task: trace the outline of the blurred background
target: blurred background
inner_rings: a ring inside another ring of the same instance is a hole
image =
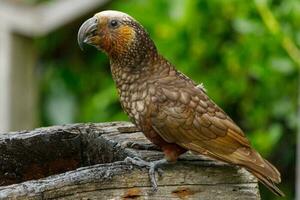
[[[2,0],[0,4],[7,12],[7,6],[13,6],[12,13],[15,18],[0,13],[0,22],[4,22],[0,26],[0,80],[0,119],[2,123],[0,132],[69,123],[88,122],[99,122],[128,120],[127,116],[122,112],[111,76],[107,57],[93,48],[88,48],[83,53],[79,48],[76,41],[77,33],[81,23],[96,12],[107,9],[114,9],[126,12],[141,22],[148,31],[155,42],[161,54],[171,61],[181,71],[199,83],[204,83],[210,97],[228,113],[247,134],[255,148],[282,172],[282,183],[280,187],[287,195],[286,199],[295,199],[297,128],[299,121],[297,111],[300,59],[300,0],[251,0],[247,1],[233,0],[144,0],[86,1],[92,3],[85,7],[82,0],[78,8],[71,12],[66,2],[65,9],[57,10],[55,15],[48,15],[47,19],[34,15],[36,21],[31,25],[21,13],[33,7],[44,11],[60,0]],[[264,187],[260,187],[263,200],[277,198]],[[73,15],[65,16],[70,11]],[[57,18],[61,13],[62,19]],[[78,1],[74,0],[74,6]]]

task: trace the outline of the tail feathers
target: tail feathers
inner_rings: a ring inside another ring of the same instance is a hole
[[[244,167],[256,177],[257,177],[260,182],[262,183],[275,194],[279,196],[285,196],[283,192],[275,185],[281,182],[281,176],[278,170],[269,162],[261,157],[260,154],[253,149],[251,149],[249,154],[247,155],[248,159],[241,159],[243,154],[240,153],[238,157],[240,158],[240,165]]]
[[[269,171],[272,171],[275,176],[273,176],[271,180],[276,183],[277,183],[277,184],[281,182],[281,177],[280,173],[271,163],[264,159],[263,159],[266,165],[269,167]]]
[[[236,164],[245,168],[256,177],[262,183],[275,194],[279,196],[285,196],[283,192],[275,185],[281,182],[281,176],[278,170],[270,163],[266,160],[262,158],[258,152],[251,148],[247,147],[243,147],[239,148],[231,154],[227,154],[213,153],[213,151],[209,151],[204,149],[199,145],[195,145],[192,150],[196,152],[204,154],[215,159],[234,164]]]
[[[223,156],[218,156],[214,154],[210,154],[211,156],[230,163],[234,163],[244,167],[256,177],[257,177],[260,182],[262,183],[275,194],[279,196],[285,196],[283,192],[275,185],[281,182],[281,176],[278,170],[270,163],[266,160],[261,157],[260,154],[253,149],[249,148],[241,148],[237,150],[234,153],[229,156],[221,155]]]
[[[273,181],[264,175],[254,171],[250,170],[248,171],[250,172],[263,184],[271,191],[275,194],[279,196],[283,197],[286,195],[274,184],[278,182],[275,182]]]

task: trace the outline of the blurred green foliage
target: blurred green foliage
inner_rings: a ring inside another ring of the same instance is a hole
[[[226,0],[151,0],[119,0],[107,5],[105,9],[117,9],[128,13],[140,21],[149,32],[156,44],[161,54],[171,61],[181,71],[199,83],[203,82],[208,91],[209,96],[227,112],[246,132],[256,149],[276,165],[282,173],[283,184],[280,186],[290,199],[294,199],[296,130],[297,124],[297,96],[298,70],[296,62],[289,55],[282,46],[281,37],[273,34],[269,30],[259,14],[254,1]],[[82,19],[52,34],[45,38],[37,39],[36,43],[40,53],[39,68],[41,75],[41,125],[47,125],[78,122],[97,122],[119,120],[127,120],[119,104],[114,84],[111,77],[108,60],[105,55],[92,48],[88,48],[84,53],[80,51],[76,42],[76,36],[79,26],[89,15]],[[289,37],[294,41],[296,46],[300,46],[300,2],[296,0],[269,0],[266,5],[270,8],[274,17],[278,20],[281,33]],[[262,199],[276,199],[273,195],[262,186]]]

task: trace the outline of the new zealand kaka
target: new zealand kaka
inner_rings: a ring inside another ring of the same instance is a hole
[[[251,147],[249,142],[242,131],[227,114],[208,97],[203,87],[199,86],[192,80],[180,72],[167,60],[159,54],[155,45],[144,28],[137,21],[127,14],[116,11],[102,11],[83,23],[78,34],[78,42],[81,48],[84,43],[91,45],[106,53],[110,60],[111,72],[117,88],[122,107],[136,126],[144,133],[147,138],[164,152],[165,158],[154,162],[148,162],[135,158],[126,158],[132,163],[141,166],[148,166],[151,182],[154,188],[157,189],[154,173],[159,165],[170,162],[175,162],[180,155],[187,151],[200,154],[228,163],[241,166],[245,168],[274,193],[280,196],[284,196],[283,192],[274,185],[281,182],[280,174],[276,168]]]

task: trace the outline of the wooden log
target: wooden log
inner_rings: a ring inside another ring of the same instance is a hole
[[[144,137],[130,122],[115,122],[113,123],[91,124],[78,124],[37,129],[33,131],[17,132],[0,135],[0,185],[0,199],[162,199],[223,199],[236,199],[255,200],[260,198],[257,180],[244,169],[226,164],[188,153],[184,155],[178,163],[162,166],[164,173],[158,179],[159,188],[157,192],[152,192],[146,169],[142,169],[123,162],[124,158],[137,156],[146,160],[160,159],[164,155]]]

